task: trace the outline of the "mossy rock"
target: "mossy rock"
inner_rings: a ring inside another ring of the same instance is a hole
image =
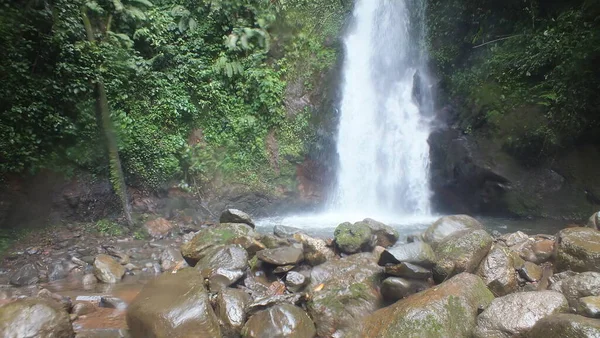
[[[250,243],[253,241],[241,241],[241,237],[249,237],[252,239],[258,239],[259,235],[248,225],[239,223],[222,223],[220,225],[204,229],[200,231],[188,242],[183,244],[181,248],[182,255],[191,267],[193,266],[215,247],[225,245],[240,243]]]
[[[366,222],[357,222],[353,224],[346,222],[338,225],[334,233],[335,243],[342,252],[349,254],[357,253],[363,251],[370,251],[374,246],[374,238],[372,230]]]
[[[593,271],[600,272],[600,231],[590,228],[568,228],[561,231],[557,234],[556,243],[556,271],[558,272],[570,270],[578,272]]]
[[[493,242],[493,238],[484,230],[465,230],[454,234],[440,243],[435,250],[436,255],[438,259],[433,269],[434,281],[441,282],[450,277],[459,273],[464,272],[473,273],[489,252]]]
[[[434,248],[446,238],[458,232],[465,230],[472,230],[483,229],[483,225],[475,219],[467,215],[451,215],[442,217],[439,219],[426,229],[422,236],[423,240],[428,243]]]

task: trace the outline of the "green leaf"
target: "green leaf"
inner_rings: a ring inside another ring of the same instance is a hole
[[[153,7],[152,1],[151,3],[149,0],[129,0],[132,2],[136,2],[143,5],[147,7]]]
[[[129,5],[125,11],[125,12],[127,15],[135,19],[142,20],[146,20],[146,16],[144,12],[140,9],[136,7],[130,6]]]
[[[178,6],[174,6],[171,10],[171,15],[175,17],[186,17],[190,15],[190,11],[188,10],[184,7],[180,5],[176,5]]]
[[[124,9],[124,5],[123,4],[120,0],[112,0],[114,6],[116,11],[119,12],[120,12]]]
[[[189,30],[193,32],[194,31],[195,31],[197,27],[197,23],[195,19],[194,18],[190,18],[188,22]]]
[[[181,18],[179,21],[178,27],[180,32],[182,33],[185,32],[186,28],[186,20],[183,19],[185,18]]]

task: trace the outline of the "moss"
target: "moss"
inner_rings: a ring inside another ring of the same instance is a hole
[[[361,222],[353,224],[347,222],[339,225],[334,232],[335,241],[338,246],[346,252],[351,253],[359,252],[362,249],[370,242],[372,235],[372,231],[369,226]]]

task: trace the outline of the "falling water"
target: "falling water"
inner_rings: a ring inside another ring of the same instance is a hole
[[[429,134],[429,118],[432,108],[432,97],[425,64],[426,60],[423,45],[423,0],[356,0],[353,16],[353,24],[345,39],[346,56],[343,72],[341,111],[337,148],[339,159],[339,170],[337,180],[337,190],[332,202],[332,210],[367,214],[426,215],[430,213],[429,162],[429,147],[427,141]]]

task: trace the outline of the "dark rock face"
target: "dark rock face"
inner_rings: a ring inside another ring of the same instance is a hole
[[[242,331],[242,336],[250,338],[311,338],[315,337],[315,325],[308,315],[299,307],[289,304],[280,304],[259,312],[250,317],[248,321],[245,325]]]
[[[593,319],[573,314],[555,314],[543,318],[538,321],[529,332],[527,336],[529,338],[571,337],[576,338],[591,338],[600,337],[600,321],[596,319]]]
[[[474,272],[477,268],[490,249],[493,241],[492,237],[484,230],[463,230],[452,235],[446,238],[436,247],[435,252],[438,259],[433,271],[434,281],[441,282],[447,278],[462,272]]]
[[[215,311],[220,323],[222,331],[224,337],[239,337],[243,326],[246,321],[246,311],[250,301],[250,296],[243,291],[238,289],[228,288],[223,288],[218,294],[216,300]]]
[[[403,337],[425,338],[448,337],[469,337],[475,325],[478,308],[488,306],[494,297],[479,277],[466,273],[462,273],[435,287],[413,295],[375,312],[366,319],[366,323],[361,337],[378,337],[382,338]]]
[[[33,298],[18,300],[0,307],[0,336],[8,338],[34,337],[41,338],[70,338],[75,336],[69,317],[68,313],[57,304],[51,301]]]
[[[389,265],[385,266],[385,273],[392,276],[408,278],[426,280],[432,276],[431,270],[409,263],[403,263],[395,265]]]
[[[571,270],[576,272],[593,271],[600,272],[600,231],[589,228],[568,228],[558,232],[556,240],[556,271],[562,271]]]
[[[342,252],[349,254],[357,253],[363,251],[369,251],[373,249],[375,242],[375,238],[369,225],[363,222],[358,222],[353,224],[346,222],[339,225],[334,231],[335,243]]]
[[[298,248],[292,247],[281,247],[274,249],[267,249],[257,252],[258,259],[264,262],[275,265],[282,266],[296,264],[304,259],[303,254],[303,250]]]
[[[426,267],[433,267],[436,261],[436,257],[434,252],[430,245],[424,242],[417,241],[417,242],[399,245],[382,252],[379,262],[380,265],[393,264],[398,264],[404,262],[415,264]]]
[[[432,224],[422,235],[423,240],[431,245],[435,249],[437,245],[443,241],[447,237],[457,232],[465,230],[474,230],[483,229],[483,225],[478,221],[471,217],[466,215],[453,215],[449,216],[444,216]]]
[[[597,211],[598,206],[588,200],[586,190],[598,196],[598,175],[588,168],[597,167],[597,160],[600,156],[596,146],[582,146],[564,153],[550,161],[533,167],[524,165],[503,150],[499,143],[478,135],[465,135],[454,129],[444,128],[433,132],[429,137],[431,164],[432,189],[434,193],[433,201],[438,210],[447,213],[459,213],[499,215],[531,216],[557,218],[568,216],[573,219],[582,219]]]
[[[427,282],[419,280],[412,280],[404,278],[392,277],[388,277],[382,282],[381,291],[382,296],[386,301],[390,302],[394,302],[403,298],[405,298],[415,293],[425,290],[431,286]]]
[[[160,276],[148,283],[130,305],[127,312],[127,322],[132,338],[157,338],[180,337],[186,338],[199,337],[220,337],[221,333],[217,319],[210,304],[201,274],[196,269],[185,268],[174,274],[168,273]]]
[[[215,291],[231,285],[241,278],[248,268],[248,253],[241,247],[237,245],[228,245],[215,248],[196,264],[195,268],[199,270],[204,278],[208,278],[211,291]]]
[[[39,272],[33,264],[26,264],[20,268],[11,276],[10,280],[10,284],[17,286],[23,286],[36,284],[39,280]]]
[[[483,261],[481,262],[476,274],[481,277],[493,294],[497,296],[503,296],[513,292],[517,291],[518,286],[513,256],[506,247],[495,245]]]
[[[307,309],[316,326],[318,336],[328,337],[333,336],[360,336],[361,324],[364,316],[378,309],[382,300],[377,290],[377,285],[382,275],[383,269],[377,265],[377,257],[370,253],[361,253],[339,259],[331,260],[314,268],[311,272],[311,281],[308,287],[310,291]]]
[[[227,209],[220,215],[219,222],[222,223],[241,223],[246,224],[253,228],[256,226],[250,216],[246,213],[240,210],[236,209]]]
[[[554,291],[541,291],[537,292],[522,292],[510,294],[493,300],[490,305],[479,316],[477,320],[477,325],[472,335],[477,338],[500,337],[508,338],[518,335],[523,335],[533,327],[538,320],[552,314],[566,311],[568,307],[567,301],[563,295]]]

